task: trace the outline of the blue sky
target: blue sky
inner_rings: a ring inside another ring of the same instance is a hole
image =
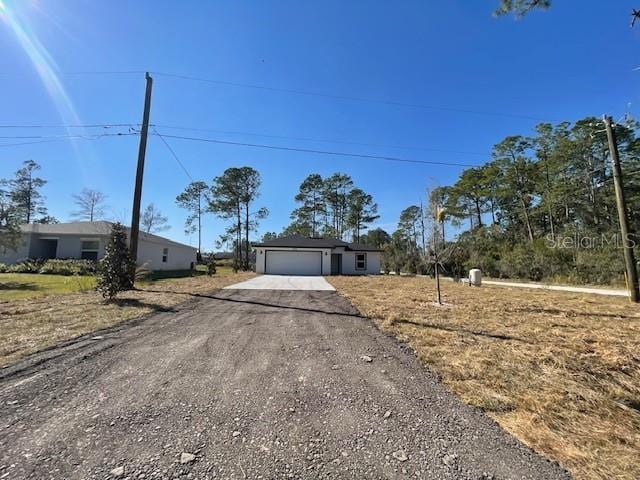
[[[73,72],[124,72],[149,70],[237,83],[445,108],[426,108],[314,96],[186,80],[155,74],[151,121],[160,133],[243,142],[479,165],[488,159],[492,146],[508,134],[530,134],[538,119],[552,121],[571,120],[607,112],[617,116],[637,112],[640,27],[629,29],[629,11],[638,5],[633,0],[558,2],[548,12],[536,12],[521,20],[490,16],[498,0],[462,0],[383,2],[360,1],[183,1],[1,0],[5,5],[4,20],[0,20],[0,125],[128,124],[140,122],[145,82],[143,73],[77,74]],[[410,164],[166,139],[194,178],[210,181],[230,166],[250,165],[262,172],[262,194],[256,206],[266,206],[271,212],[259,231],[279,231],[288,224],[298,185],[310,173],[346,172],[378,202],[381,216],[378,225],[393,231],[400,210],[421,200],[427,187],[452,183],[461,169],[457,167]],[[41,139],[0,138],[0,177],[9,177],[28,158],[41,163],[49,212],[64,221],[72,210],[71,195],[88,186],[107,193],[111,217],[129,222],[138,140],[136,136],[113,136],[96,139],[68,139],[18,146],[1,146]],[[142,204],[153,202],[169,217],[172,228],[165,235],[193,245],[197,239],[182,232],[186,213],[175,206],[175,198],[190,181],[158,137],[149,138]],[[127,129],[1,128],[0,137],[78,135],[123,132]],[[204,250],[210,250],[225,224],[211,214],[205,219]],[[242,134],[183,130],[170,127],[217,130]],[[300,138],[359,143],[363,145],[304,140]]]

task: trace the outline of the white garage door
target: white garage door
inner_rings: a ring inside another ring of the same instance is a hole
[[[284,275],[321,275],[321,269],[322,253],[317,251],[310,252],[302,251],[274,251],[266,251],[266,260],[265,273],[269,274]]]

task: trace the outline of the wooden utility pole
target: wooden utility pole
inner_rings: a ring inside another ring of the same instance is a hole
[[[152,89],[152,79],[148,72],[145,74],[146,86],[144,108],[137,165],[134,195],[133,202],[131,230],[130,231],[130,253],[133,261],[134,269],[137,261],[140,215],[145,156],[147,143]]]
[[[440,306],[442,304],[441,295],[440,279],[439,268],[439,260],[438,256],[437,251],[434,251],[434,255],[435,261],[434,265],[435,269],[436,290],[437,292],[437,302]]]
[[[635,237],[630,231],[623,185],[623,181],[616,136],[612,124],[612,117],[604,115],[604,120],[608,141],[611,158],[617,206],[626,267],[628,288],[631,301],[636,302],[640,302],[640,296],[637,269],[635,257],[633,249],[635,245]]]
[[[202,192],[198,190],[198,252],[197,259],[199,263],[202,259],[201,244],[201,217],[202,213],[201,206],[201,202]]]

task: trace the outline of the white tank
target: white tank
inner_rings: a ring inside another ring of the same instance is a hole
[[[469,272],[469,282],[471,286],[475,286],[480,287],[482,282],[482,273],[480,269],[471,269]]]

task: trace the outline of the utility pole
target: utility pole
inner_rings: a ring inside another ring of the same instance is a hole
[[[440,279],[439,268],[439,260],[437,252],[435,249],[433,254],[435,260],[434,264],[435,274],[436,285],[437,297],[437,302],[440,306],[442,304],[441,295]]]
[[[202,260],[201,243],[201,217],[202,213],[201,206],[201,202],[202,192],[198,190],[198,253],[197,260],[200,261]]]
[[[133,263],[134,272],[137,258],[140,216],[143,179],[145,158],[147,142],[151,101],[152,87],[152,79],[148,72],[145,73],[146,85],[144,108],[137,165],[134,195],[133,202],[131,230],[130,231],[130,252]]]
[[[616,136],[612,124],[612,117],[605,115],[603,118],[605,125],[611,158],[617,206],[618,213],[626,266],[628,288],[631,301],[636,302],[640,302],[640,296],[637,269],[635,257],[633,249],[635,245],[635,236],[630,233],[626,204],[623,186],[623,182]]]

